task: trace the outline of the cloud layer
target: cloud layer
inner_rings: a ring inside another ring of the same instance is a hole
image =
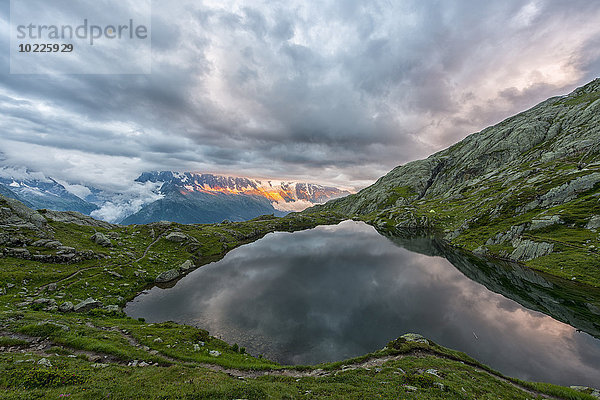
[[[4,73],[0,74],[0,146],[4,165],[27,168],[74,183],[89,183],[101,188],[118,189],[144,170],[174,169],[320,182],[349,187],[362,187],[399,164],[428,155],[553,95],[563,94],[599,75],[600,59],[600,3],[578,0],[429,2],[412,1],[248,2],[234,0],[172,3],[153,1],[152,35],[153,59],[151,75],[8,75],[8,6],[1,10],[0,43]]]

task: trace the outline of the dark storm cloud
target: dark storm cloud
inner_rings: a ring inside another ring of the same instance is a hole
[[[103,154],[108,161],[123,157],[121,174],[111,177],[116,180],[135,175],[145,169],[188,169],[272,177],[311,179],[351,186],[365,185],[394,166],[427,155],[546,98],[565,93],[597,76],[600,63],[600,4],[587,1],[557,1],[363,2],[356,1],[251,3],[231,0],[227,2],[177,3],[153,2],[152,32],[153,60],[151,75],[0,75],[0,144],[7,162],[21,166],[25,149],[39,152],[35,167],[64,174],[58,178],[84,180],[90,158],[96,167]],[[3,26],[0,41],[3,70],[8,71],[8,6],[0,10]],[[79,164],[79,168],[63,168],[55,163]],[[124,8],[113,12],[124,18],[128,13]],[[50,152],[61,157],[44,157]]]

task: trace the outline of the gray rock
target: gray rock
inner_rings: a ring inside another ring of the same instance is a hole
[[[181,275],[181,271],[180,273],[179,268],[176,268],[160,273],[155,280],[156,283],[163,283],[171,281],[176,279],[180,277]]]
[[[109,229],[119,226],[103,221],[96,220],[89,216],[82,214],[78,212],[70,211],[61,211],[45,210],[44,216],[49,220],[66,223],[71,223],[83,226],[89,226]]]
[[[424,372],[431,375],[432,375],[436,377],[440,378],[442,377],[438,375],[439,371],[435,369],[428,369]]]
[[[117,305],[110,305],[106,306],[107,311],[112,312],[118,312],[120,309],[121,308]]]
[[[494,238],[490,238],[486,241],[485,245],[487,246],[501,244],[507,241],[512,241],[523,233],[525,226],[523,225],[516,225],[518,226],[513,226],[506,232],[502,233],[498,233]]]
[[[112,245],[111,241],[104,234],[100,232],[96,232],[91,238],[91,240],[95,242],[95,243],[104,247],[111,247]]]
[[[22,248],[8,248],[4,249],[4,254],[8,256],[19,258],[27,259],[31,258],[31,255],[28,249]]]
[[[75,248],[67,246],[60,246],[56,249],[59,251],[65,253],[75,253]]]
[[[558,224],[562,224],[563,222],[558,215],[553,215],[551,216],[545,216],[540,218],[532,219],[531,224],[528,230],[535,230],[545,228],[554,225]]]
[[[36,211],[30,209],[20,202],[11,198],[0,195],[0,200],[6,203],[6,207],[2,207],[0,210],[0,226],[21,227],[36,230],[43,230],[47,229],[47,222],[45,218]]]
[[[403,335],[400,337],[404,339],[408,342],[414,342],[418,343],[429,344],[429,341],[422,336],[423,335],[412,333],[408,333]]]
[[[51,306],[56,304],[56,302],[54,299],[44,298],[38,298],[33,301],[33,304],[42,304],[49,305]]]
[[[46,288],[47,291],[52,292],[57,290],[57,284],[55,283],[50,283]]]
[[[49,241],[44,244],[44,247],[53,249],[57,249],[62,246],[62,243],[59,241]]]
[[[489,251],[488,247],[480,246],[473,250],[473,252],[474,254],[479,255],[484,255],[488,253]]]
[[[586,226],[586,229],[596,229],[600,228],[600,215],[593,215],[588,222]]]
[[[185,272],[189,270],[194,267],[194,265],[193,261],[189,260],[187,260],[179,266],[179,269],[181,272]]]
[[[550,254],[553,250],[555,244],[543,242],[536,242],[528,240],[518,240],[513,242],[513,246],[517,248],[511,253],[510,258],[516,261],[527,261]]]
[[[188,236],[185,234],[181,232],[173,232],[171,233],[165,237],[166,240],[178,243],[188,240]]]
[[[74,306],[74,311],[77,312],[83,312],[88,311],[94,308],[100,308],[102,307],[102,303],[90,297]]]
[[[58,306],[58,310],[62,312],[68,312],[73,311],[74,307],[73,303],[69,301],[67,301]]]
[[[210,352],[209,350],[209,355],[214,356],[212,357],[217,357],[221,355],[221,352],[220,352],[216,350],[211,350]]]
[[[52,367],[52,363],[47,359],[46,358],[42,358],[36,363],[39,365],[47,367]]]

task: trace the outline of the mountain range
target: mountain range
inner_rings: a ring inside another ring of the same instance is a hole
[[[225,220],[240,221],[251,219],[260,215],[271,214],[281,217],[291,211],[300,211],[306,208],[351,193],[337,188],[308,183],[274,181],[187,172],[159,171],[142,173],[132,184],[151,192],[149,195],[142,195],[142,190],[133,195],[126,196],[121,193],[102,190],[89,185],[71,184],[37,174],[23,173],[11,175],[5,168],[0,179],[0,194],[20,201],[29,207],[36,209],[47,209],[59,211],[75,211],[111,222],[127,224],[139,224],[166,220],[183,223],[213,223]]]
[[[224,220],[241,221],[267,214],[282,216],[291,211],[300,211],[312,205],[349,194],[350,193],[336,188],[306,183],[263,181],[240,177],[231,177],[187,172],[183,173],[163,171],[143,173],[136,181],[142,183],[161,183],[160,192],[164,197],[145,206],[140,211],[122,220],[124,224],[140,224],[166,220],[183,223],[203,223],[220,222]]]

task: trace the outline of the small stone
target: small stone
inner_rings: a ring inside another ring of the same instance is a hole
[[[200,345],[196,344],[194,344],[193,347],[193,351],[197,352],[200,351]]]
[[[36,363],[39,365],[41,365],[47,367],[52,367],[52,363],[47,359],[46,358],[42,358]]]
[[[73,303],[69,301],[65,301],[67,302],[62,303],[58,308],[59,311],[64,312],[68,312],[73,311],[74,307]]]
[[[217,357],[221,355],[221,352],[215,350],[211,350],[209,353],[209,355],[214,356],[212,357]]]
[[[57,285],[56,283],[52,283],[47,286],[47,291],[48,291],[52,292],[57,290]]]
[[[427,369],[429,370],[424,371],[428,374],[432,375],[436,377],[441,378],[438,374],[438,371],[435,369]]]
[[[403,385],[403,386],[407,391],[411,391],[413,392],[418,391],[418,388],[410,385]]]
[[[163,343],[163,340],[160,338],[156,338],[152,341],[155,343]]]

